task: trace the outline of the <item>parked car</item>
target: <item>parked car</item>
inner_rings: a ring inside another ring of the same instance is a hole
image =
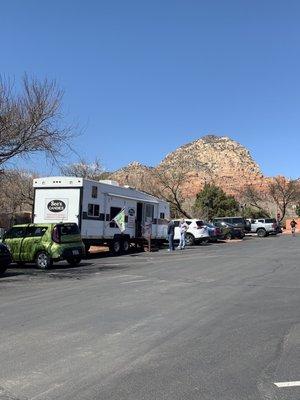
[[[37,224],[15,225],[3,235],[2,242],[9,246],[13,261],[19,264],[23,264],[27,262],[35,262],[36,266],[41,269],[49,269],[54,261],[66,260],[69,264],[74,265],[79,264],[85,252],[84,244],[83,244],[78,227],[75,223],[60,223],[58,224],[50,223],[48,224]]]
[[[244,232],[250,232],[251,230],[251,225],[249,221],[242,217],[217,217],[213,219],[213,223],[222,221],[230,224],[238,228],[240,228],[244,230]]]
[[[186,233],[186,245],[193,245],[199,243],[208,243],[210,237],[209,232],[207,228],[203,223],[203,221],[196,219],[185,219],[185,221],[189,226],[189,227]],[[180,222],[180,219],[175,219],[174,221],[175,225],[175,229],[174,240],[177,241],[180,239],[180,230],[179,226]]]
[[[6,245],[2,243],[0,243],[0,275],[4,273],[6,270],[8,266],[12,261],[11,253]]]
[[[217,221],[213,224],[221,229],[221,238],[226,240],[239,239],[243,239],[245,235],[245,234],[244,230],[229,223],[227,223],[223,221]]]
[[[278,224],[276,220],[277,219],[271,218],[261,218],[259,219],[252,219],[250,220],[251,224],[251,233],[256,233],[260,237],[264,237],[270,235],[270,234],[275,235],[281,232],[281,229]]]
[[[213,242],[217,242],[215,241],[220,240],[224,237],[222,237],[222,232],[220,228],[211,223],[204,222],[204,224],[208,229],[208,230],[210,237],[210,241]]]

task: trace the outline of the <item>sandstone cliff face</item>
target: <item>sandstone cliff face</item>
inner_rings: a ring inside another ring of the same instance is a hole
[[[205,182],[213,182],[224,189],[228,194],[232,194],[238,197],[244,186],[250,183],[262,191],[267,184],[259,167],[252,157],[248,149],[237,142],[227,137],[220,137],[212,135],[208,135],[180,147],[173,152],[169,153],[156,168],[166,167],[181,168],[183,164],[188,164],[190,171],[189,176],[185,185],[186,189],[187,197],[194,197],[201,189]],[[152,191],[149,187],[151,180],[151,172],[153,168],[147,167],[137,162],[133,162],[126,167],[119,170],[112,174],[111,178],[117,180],[120,184],[129,185],[147,191]]]
[[[161,164],[171,164],[180,167],[180,163],[184,161],[188,162],[191,166],[191,178],[188,186],[191,192],[195,194],[199,191],[205,182],[213,182],[224,189],[227,193],[237,195],[241,188],[248,184],[260,185],[263,181],[263,176],[259,167],[250,154],[249,150],[237,142],[227,137],[220,137],[212,135],[209,135],[180,147],[176,150],[165,157]],[[193,167],[196,161],[200,162],[200,166]]]

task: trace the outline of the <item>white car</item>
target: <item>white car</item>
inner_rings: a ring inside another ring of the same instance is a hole
[[[197,243],[208,243],[210,237],[208,228],[206,226],[203,222],[203,221],[196,219],[185,219],[185,221],[189,226],[188,230],[186,232],[186,245],[191,246],[189,245],[193,245]],[[175,225],[175,229],[174,240],[179,242],[180,238],[180,229],[179,227],[181,219],[176,219],[174,221]]]

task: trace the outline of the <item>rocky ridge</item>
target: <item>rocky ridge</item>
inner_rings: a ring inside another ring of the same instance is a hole
[[[251,156],[249,150],[236,141],[224,136],[207,135],[190,143],[185,144],[167,155],[156,168],[164,167],[181,168],[183,164],[188,164],[190,168],[189,178],[186,187],[187,197],[192,197],[196,195],[203,186],[205,182],[213,182],[224,189],[229,194],[233,194],[237,196],[245,185],[250,184],[262,189],[266,186],[266,181],[258,165]],[[111,177],[115,180],[122,184],[129,185],[147,191],[147,186],[150,181],[150,174],[153,167],[148,167],[138,162],[133,162],[127,166],[113,173]]]

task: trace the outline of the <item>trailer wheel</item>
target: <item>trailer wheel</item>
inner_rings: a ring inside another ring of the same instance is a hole
[[[110,247],[110,250],[113,255],[119,255],[121,253],[121,249],[122,249],[120,240],[117,240],[117,239],[113,241]]]
[[[128,252],[130,248],[130,244],[128,240],[124,239],[126,240],[123,240],[122,245],[122,249],[124,253],[127,253]]]

